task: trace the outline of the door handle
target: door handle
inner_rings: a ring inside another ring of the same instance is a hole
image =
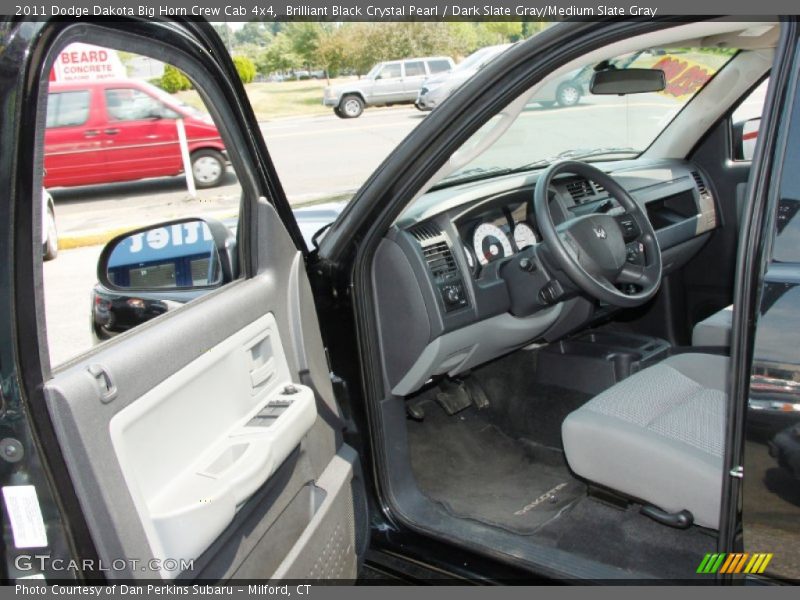
[[[121,131],[117,128],[109,128],[104,130],[104,133],[108,135],[115,135],[119,133]]]
[[[84,132],[84,136],[88,138],[93,137],[95,137],[99,135],[100,131],[95,129],[93,130],[87,130]]]
[[[89,373],[94,379],[97,385],[100,396],[101,402],[108,403],[115,399],[118,393],[117,387],[109,371],[102,365],[95,363],[89,365],[87,369]]]

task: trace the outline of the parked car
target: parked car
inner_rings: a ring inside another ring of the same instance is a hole
[[[451,70],[436,74],[425,79],[414,104],[419,110],[428,111],[433,109],[452,93],[456,89],[502,52],[510,48],[512,44],[502,44],[481,48],[468,56]]]
[[[45,142],[45,184],[47,188],[121,182],[153,177],[176,176],[184,171],[176,120],[183,119],[190,157],[192,172],[197,188],[218,186],[225,178],[227,159],[220,134],[210,117],[146,82],[130,79],[53,83],[49,85]]]
[[[365,107],[410,103],[414,103],[426,77],[451,70],[455,66],[451,57],[421,57],[377,63],[366,76],[358,80],[328,86],[324,91],[323,104],[333,108],[335,114],[341,118],[355,118],[361,115]]]
[[[426,80],[419,92],[415,105],[419,110],[428,111],[437,106],[488,63],[511,46],[511,44],[488,47],[478,50],[456,66],[453,71],[435,76]],[[546,108],[555,106],[568,107],[576,105],[587,92],[592,69],[581,68],[572,71],[544,85],[528,103],[538,104]]]
[[[557,105],[561,107],[570,107],[578,104],[583,96],[588,92],[588,88],[593,72],[591,68],[580,68],[572,71],[546,84],[530,99],[529,104],[536,103],[546,108],[550,108]]]
[[[44,260],[52,260],[56,258],[58,254],[58,236],[56,222],[54,202],[51,194],[44,188],[42,188],[42,233],[43,255]]]
[[[726,19],[641,19],[555,24],[494,60],[412,131],[351,200],[313,250],[305,242],[231,60],[211,25],[194,19],[73,21],[14,17],[0,26],[0,103],[5,112],[0,124],[0,261],[0,323],[4,521],[4,580],[59,582],[69,564],[83,585],[116,581],[232,584],[367,578],[441,582],[696,583],[745,586],[800,581],[800,355],[800,182],[796,167],[800,150],[800,33],[791,19],[754,24]],[[113,238],[102,251],[96,275],[105,288],[119,294],[165,293],[165,273],[116,280],[117,261],[151,235],[149,264],[175,262],[175,244],[166,244],[163,229],[203,236],[181,290],[204,295],[53,368],[49,366],[43,287],[35,267],[34,219],[42,150],[31,143],[43,117],[38,86],[60,44],[75,40],[138,49],[152,37],[160,60],[186,63],[208,96],[229,98],[218,106],[243,185],[236,245],[229,228],[192,216]],[[611,100],[538,115],[526,110],[526,101],[544,79],[580,63],[593,70],[588,92]],[[771,80],[751,162],[734,146],[732,112],[765,77]],[[667,57],[671,48],[686,50],[671,68],[611,69],[607,59],[646,49]],[[715,326],[698,328],[709,314]]]

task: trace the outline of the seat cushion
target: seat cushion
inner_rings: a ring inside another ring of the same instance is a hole
[[[670,512],[690,510],[697,525],[718,529],[722,480],[729,359],[722,356],[692,353],[673,356],[626,379],[605,391],[568,416],[562,424],[562,436],[566,458],[572,470],[579,476]]]
[[[713,346],[730,347],[731,338],[733,307],[732,305],[717,312],[695,325],[692,332],[692,345],[696,347],[704,346],[709,347]]]

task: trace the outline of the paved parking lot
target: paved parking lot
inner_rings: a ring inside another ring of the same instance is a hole
[[[425,114],[411,107],[366,110],[360,119],[342,120],[332,114],[305,118],[293,118],[262,124],[262,133],[291,204],[301,204],[327,198],[351,195],[411,130],[425,118]],[[56,202],[59,233],[65,236],[117,227],[121,224],[147,224],[191,214],[235,214],[238,208],[239,187],[235,174],[230,170],[222,186],[199,191],[196,201],[188,196],[184,177],[161,178],[125,183],[50,190]]]

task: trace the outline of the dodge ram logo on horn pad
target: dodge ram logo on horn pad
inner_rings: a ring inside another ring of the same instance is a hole
[[[602,239],[604,239],[603,240],[607,238],[607,234],[605,230],[602,226],[595,226],[592,228],[597,238]]]

